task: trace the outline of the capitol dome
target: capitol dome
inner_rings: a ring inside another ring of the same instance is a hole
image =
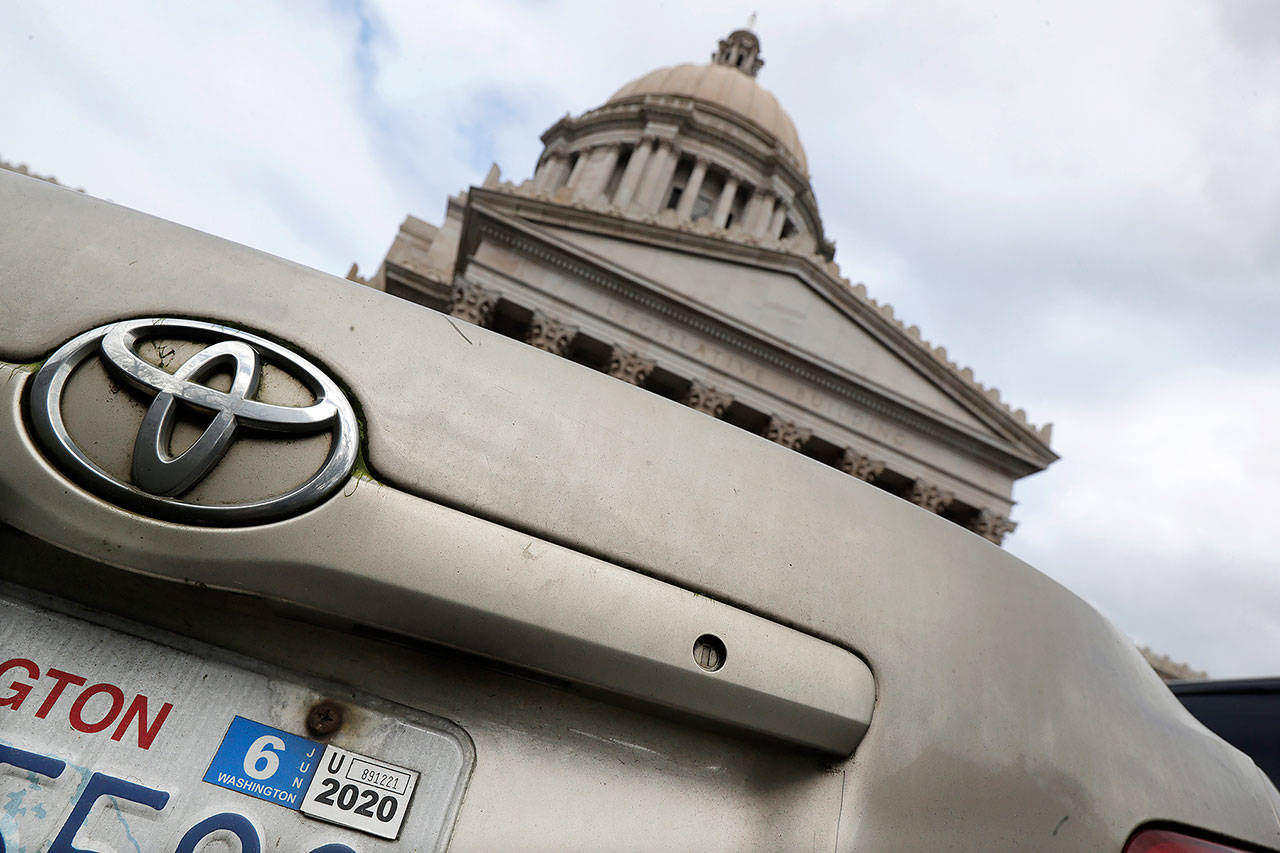
[[[773,95],[757,83],[756,74],[764,64],[756,34],[740,28],[719,41],[709,64],[681,64],[652,71],[618,89],[604,104],[578,116],[565,116],[543,134],[544,149],[536,168],[531,191],[561,202],[578,204],[677,229],[798,254],[816,253],[830,261],[835,247],[826,239],[808,175],[807,159],[794,124]]]
[[[807,174],[807,159],[794,124],[774,95],[758,84],[754,76],[735,65],[715,63],[704,65],[689,63],[654,70],[623,86],[609,98],[607,103],[616,103],[651,95],[664,95],[680,97],[728,110],[751,122],[774,138],[797,162],[801,170]]]

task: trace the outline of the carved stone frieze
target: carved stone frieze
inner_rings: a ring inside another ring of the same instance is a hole
[[[487,326],[491,319],[493,310],[500,295],[471,282],[463,282],[454,287],[450,314],[471,323],[482,326]]]
[[[533,346],[557,355],[564,355],[578,333],[577,327],[553,319],[540,312],[535,311],[526,336],[526,342]]]
[[[654,361],[645,359],[634,353],[615,346],[612,350],[608,370],[608,374],[634,385],[642,385],[656,365]]]
[[[954,494],[922,479],[917,479],[913,482],[909,501],[932,512],[941,513],[947,509],[954,499]]]
[[[798,450],[811,438],[811,431],[775,415],[771,417],[764,434],[766,438],[793,450]]]
[[[969,525],[970,529],[997,545],[1001,545],[1005,536],[1017,529],[1017,523],[1010,520],[1006,517],[983,508]]]
[[[859,453],[852,448],[845,447],[837,466],[840,470],[866,482],[871,482],[885,469],[885,461],[876,460],[864,454]]]
[[[683,401],[688,406],[716,418],[721,417],[733,400],[732,396],[700,381],[694,379]]]

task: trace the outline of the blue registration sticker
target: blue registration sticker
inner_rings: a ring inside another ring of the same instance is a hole
[[[308,739],[236,715],[224,737],[203,779],[207,782],[292,809],[298,809],[319,763],[324,746]]]

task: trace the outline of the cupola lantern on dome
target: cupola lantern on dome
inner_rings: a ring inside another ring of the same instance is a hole
[[[534,190],[632,218],[650,217],[657,223],[831,258],[835,248],[825,239],[816,201],[808,179],[807,159],[795,126],[774,95],[760,86],[755,77],[764,64],[759,38],[749,29],[736,29],[720,41],[708,64],[690,63],[656,69],[622,86],[602,106],[576,117],[566,116],[542,134],[545,147],[534,176]]]
[[[740,29],[733,32],[726,38],[719,41],[719,49],[711,55],[714,64],[732,66],[754,78],[765,62],[759,55],[760,46],[758,37],[748,29]]]

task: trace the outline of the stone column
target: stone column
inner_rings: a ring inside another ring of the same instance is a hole
[[[780,444],[793,450],[798,450],[811,438],[811,431],[801,427],[774,414],[770,419],[765,431],[764,436],[770,440]]]
[[[741,179],[735,175],[729,175],[725,183],[715,207],[712,219],[713,224],[718,228],[723,228],[728,217],[731,212],[734,201]]]
[[[548,155],[540,165],[535,174],[534,181],[534,189],[541,193],[548,193],[553,191],[565,165],[565,159],[563,153],[555,152]]]
[[[566,184],[571,189],[575,188],[586,170],[589,159],[592,152],[588,150],[578,151],[578,157]]]
[[[561,155],[557,164],[556,169],[552,176],[549,185],[549,191],[553,193],[559,189],[567,183],[570,171],[569,159],[567,155]]]
[[[982,509],[967,527],[997,545],[1002,545],[1004,536],[1016,530],[1018,524],[988,509]]]
[[[742,226],[743,230],[752,236],[760,236],[764,231],[772,214],[774,202],[774,195],[772,191],[766,188],[757,188],[753,193],[745,209]]]
[[[677,208],[677,215],[680,220],[690,220],[691,213],[707,171],[708,163],[706,159],[698,156]]]
[[[913,482],[909,500],[913,503],[935,513],[941,514],[948,508],[954,499],[954,494],[924,480],[919,478]]]
[[[526,343],[556,355],[564,355],[572,343],[578,332],[578,328],[551,318],[539,311],[535,311],[526,336]]]
[[[697,380],[693,380],[689,390],[682,401],[687,406],[716,418],[720,418],[733,401],[733,397]]]
[[[618,145],[604,145],[593,150],[585,170],[574,191],[574,197],[583,200],[589,199],[602,194],[616,164],[619,154]]]
[[[761,201],[761,194],[759,188],[753,190],[744,207],[742,216],[739,225],[742,230],[749,234],[754,232],[754,225],[758,218]]]
[[[780,198],[776,204],[774,209],[772,218],[765,233],[769,237],[775,239],[779,238],[785,222],[787,213],[787,206]]]
[[[657,142],[654,155],[650,160],[636,195],[636,204],[639,209],[648,213],[657,212],[662,206],[664,197],[678,163],[678,155],[672,141],[661,139]]]
[[[553,155],[548,154],[537,165],[533,178],[533,186],[536,191],[543,191],[548,180],[549,174],[553,161]]]
[[[885,469],[885,462],[878,460],[874,460],[863,454],[858,453],[853,448],[845,447],[837,466],[840,470],[866,482],[871,482]]]
[[[650,157],[655,140],[650,136],[641,140],[632,153],[618,187],[613,202],[618,208],[625,208],[630,205],[640,181],[641,176]]]
[[[453,301],[450,311],[451,315],[480,326],[487,326],[491,319],[493,310],[499,297],[496,293],[471,282],[462,282],[453,289]]]
[[[608,374],[634,385],[642,385],[656,365],[654,361],[643,358],[636,354],[616,346],[612,348],[608,370]]]

